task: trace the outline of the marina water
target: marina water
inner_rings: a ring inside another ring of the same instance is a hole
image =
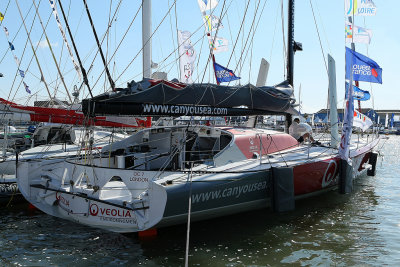
[[[400,175],[400,136],[390,136],[389,140],[382,140],[378,147],[383,145],[377,166],[377,175],[373,177],[364,176],[355,181],[354,193],[346,195],[340,195],[335,191],[305,200],[297,201],[295,211],[282,214],[277,214],[265,209],[192,224],[190,235],[189,266],[329,266],[368,266],[397,265],[400,261]],[[184,266],[186,235],[186,225],[159,229],[157,236],[142,239],[134,235],[123,235],[92,228],[71,222],[51,217],[40,212],[29,212],[26,204],[14,204],[8,208],[0,207],[0,266],[143,266]]]

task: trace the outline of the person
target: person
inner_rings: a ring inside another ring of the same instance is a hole
[[[295,118],[289,128],[289,134],[293,136],[299,143],[301,143],[308,139],[310,139],[311,142],[316,143],[314,139],[311,134],[310,130],[304,125],[300,125],[300,121],[299,118]]]

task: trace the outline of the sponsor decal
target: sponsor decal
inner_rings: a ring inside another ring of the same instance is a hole
[[[98,205],[93,203],[93,204],[90,205],[90,215],[95,216],[102,216],[121,217],[125,217],[132,218],[133,211],[124,209],[114,208],[106,208],[98,207]]]
[[[337,174],[337,164],[335,160],[330,160],[330,161],[323,177],[322,182],[322,188],[324,188],[328,186],[334,182],[335,180],[336,182]]]
[[[91,216],[98,217],[101,221],[105,221],[118,223],[131,224],[137,224],[136,218],[132,217],[132,216],[134,212],[129,210],[122,209],[116,208],[104,208],[100,207],[96,204],[92,203],[89,210]]]
[[[58,203],[62,203],[64,205],[69,207],[70,203],[68,199],[66,199],[62,196],[60,192],[56,192],[56,199],[60,202]]]
[[[144,113],[159,114],[178,114],[185,115],[189,114],[202,115],[226,115],[229,113],[228,112],[227,108],[214,108],[203,106],[171,105],[163,104],[165,105],[155,104],[143,104],[143,111]]]
[[[201,202],[206,202],[210,200],[215,200],[223,198],[231,197],[238,198],[243,195],[249,193],[257,191],[264,190],[267,188],[267,181],[262,181],[264,182],[255,182],[257,183],[248,184],[240,186],[230,187],[223,189],[195,194],[192,195],[192,202],[193,204]]]

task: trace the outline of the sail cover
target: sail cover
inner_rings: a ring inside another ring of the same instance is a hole
[[[115,93],[106,93],[83,101],[83,111],[88,114],[147,115],[180,116],[184,115],[209,116],[231,116],[293,113],[293,89],[286,81],[275,86],[269,87],[265,86],[261,87],[257,87],[250,84],[242,86],[223,86],[212,84],[191,84],[189,85],[158,80],[145,80],[138,83],[133,82],[128,84],[128,88],[122,89]]]

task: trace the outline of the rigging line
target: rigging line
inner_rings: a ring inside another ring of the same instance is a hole
[[[125,72],[137,57],[142,51],[144,46],[146,46],[148,42],[152,39],[153,35],[157,32],[159,28],[162,24],[170,12],[171,12],[172,6],[171,6],[168,11],[166,15],[163,18],[159,24],[150,36],[149,38],[139,51],[135,56],[129,63],[127,66],[117,78],[115,81],[119,80],[120,78]],[[174,2],[173,6],[175,5],[177,0],[174,0]],[[144,71],[146,70],[141,70]]]
[[[321,22],[322,28],[326,42],[327,42],[329,53],[333,54],[331,52],[331,50],[328,37],[327,36],[324,25],[322,17],[321,17],[318,5],[318,1],[316,5],[317,12]]]
[[[109,47],[109,39],[110,31],[107,31],[106,38],[107,36],[106,41],[106,60],[107,62]],[[108,21],[108,27],[110,27],[110,21],[112,5],[112,0],[110,2],[109,10]],[[106,83],[106,77],[104,77],[104,81],[103,88],[104,86],[104,91],[105,93]]]
[[[92,29],[93,33],[95,37],[98,48],[104,65],[109,82],[112,90],[115,91],[115,84],[112,78],[108,69],[104,55],[102,51],[101,45],[100,45],[98,37],[93,23],[89,10],[86,0],[83,0],[86,10],[88,16]]]
[[[247,37],[247,39],[245,45],[246,46],[252,30],[254,27],[254,23],[257,16],[259,6],[260,2],[259,0],[257,7],[256,13],[253,19],[252,25],[251,25],[249,33]],[[234,95],[240,88],[239,86],[235,91],[235,92],[232,93],[224,99],[219,102],[218,104],[222,103]],[[237,68],[240,64],[243,54],[243,50],[239,59],[239,63],[236,66],[234,72],[236,72]],[[256,28],[255,28],[253,32],[252,40],[253,40]],[[247,50],[246,56],[247,58],[247,54],[249,50]],[[239,31],[238,35],[238,37],[240,33]],[[246,16],[246,13],[243,15]],[[260,16],[259,18],[261,18],[261,13]],[[230,83],[229,81],[228,86]],[[249,5],[249,2],[248,3]],[[246,11],[247,13],[247,10]],[[243,25],[243,22],[242,23]],[[258,23],[257,24],[258,26]]]
[[[114,21],[115,17],[117,14],[119,10],[120,6],[122,2],[122,0],[120,0],[116,9],[111,20],[111,24]],[[102,39],[100,43],[102,45],[105,39],[106,35],[110,29],[111,25],[110,25],[107,29],[105,33],[103,34]],[[95,49],[96,45],[94,45],[91,50],[89,54],[84,58],[84,63],[87,59],[88,61],[89,56]],[[100,51],[96,50],[96,53],[91,63],[91,65],[93,65],[95,60],[96,59],[99,52]],[[103,71],[100,75],[100,76],[104,73],[104,69]],[[82,14],[83,16],[83,13]]]
[[[276,31],[277,25],[278,16],[279,12],[278,13],[279,9],[279,5],[277,5],[276,15],[275,20],[274,32],[273,35],[271,48],[269,61],[271,65],[272,61],[272,55],[274,44]]]
[[[251,40],[252,45],[254,41],[254,37],[256,32],[257,31],[260,20],[264,11],[265,6],[267,2],[267,0],[264,3],[263,7],[260,14],[256,25],[253,31],[252,39]],[[250,48],[248,48],[245,56],[244,61],[246,60],[248,53]]]
[[[108,63],[106,64],[109,64],[116,54],[116,53],[118,50],[129,31],[131,27],[136,19],[139,13],[142,8],[143,4],[143,0],[142,3],[138,10],[137,11],[133,19],[129,25],[123,36],[120,41],[117,47],[114,52],[110,58]],[[100,74],[98,79],[95,81],[94,86],[97,84],[101,76],[104,73],[104,69]],[[117,81],[119,78],[116,79],[116,80]]]
[[[5,57],[8,52],[9,48],[8,47],[5,53],[0,61],[0,65],[1,64]],[[11,0],[9,0],[5,10],[4,13],[4,17],[7,13],[7,11]],[[22,25],[21,23],[19,30],[17,31],[17,35],[19,31],[22,26]],[[2,25],[4,18],[1,22],[0,20],[0,26]],[[31,7],[32,9],[32,6]],[[14,38],[15,40],[15,37]]]
[[[229,17],[228,15],[227,18],[227,19],[229,31],[231,40],[230,40],[233,44],[233,38],[230,24]],[[236,54],[236,50],[233,50],[234,57],[235,61],[235,64],[238,64],[238,62]]]
[[[283,73],[285,74],[285,77],[287,77],[287,70],[286,63],[287,65],[286,58],[287,58],[286,51],[287,51],[286,48],[285,34],[284,19],[284,13],[283,0],[281,0],[281,22],[282,30],[283,48],[283,60],[284,64],[283,65],[284,69]]]
[[[64,45],[61,46],[61,51],[59,61],[60,63],[62,60],[63,53],[64,47]],[[67,16],[69,17],[69,15],[71,7],[71,0],[69,2],[68,12]],[[65,72],[66,64],[66,60],[63,65],[64,67],[62,71],[64,74]],[[67,58],[66,59],[67,61]]]
[[[164,62],[176,52],[174,51],[178,51],[179,47],[184,44],[181,44],[176,48],[164,59],[158,64],[160,65],[164,64]],[[192,36],[198,32],[199,30],[203,28],[204,24],[204,22],[190,35]],[[121,83],[122,84],[123,84],[137,77],[143,73],[141,72],[133,76],[131,77],[134,77],[126,81]],[[207,35],[205,34],[197,40],[193,45],[194,46]],[[168,67],[170,65],[175,63],[175,61],[173,61],[165,65],[164,66],[164,68]],[[221,21],[226,14],[229,9],[230,5],[229,5],[223,16],[221,16]],[[182,56],[181,54],[178,59]],[[130,64],[131,64],[134,59],[133,59]],[[231,1],[230,3],[232,3],[232,0]],[[140,52],[139,50],[139,52],[138,55]],[[205,70],[204,71],[205,73]]]
[[[17,77],[18,69],[17,71],[13,81],[9,94],[8,98],[10,98],[11,92]],[[28,43],[28,39],[27,37],[25,44],[22,55],[21,59],[21,61],[25,53]],[[18,93],[18,89],[19,89],[22,83],[22,81],[21,79],[12,99],[15,99],[16,94]],[[34,57],[34,55],[32,55],[26,70],[28,73],[29,69]],[[30,26],[30,31],[32,31],[34,23],[36,18],[36,13],[32,21],[31,28]],[[46,26],[47,27],[51,17],[51,15],[50,15],[47,21]],[[39,43],[38,43],[35,48],[37,51],[39,44]],[[43,32],[40,38],[40,40],[43,36]],[[40,0],[39,4],[42,1]],[[33,7],[33,4],[32,5]]]
[[[182,44],[176,48],[160,63],[158,64],[164,64],[165,61],[175,53],[175,51],[177,51]],[[198,32],[199,30],[203,28],[204,24],[203,22],[191,35],[192,36]],[[120,84],[123,84],[131,80],[136,78],[137,77],[143,73],[141,71],[140,73],[133,76],[133,78],[131,78],[128,80]],[[229,9],[230,5],[232,4],[232,0],[231,1],[227,9],[223,15],[221,17],[221,21],[226,14]],[[194,47],[200,40],[206,36],[206,34],[204,34],[200,39],[193,44]],[[169,66],[171,64],[175,63],[173,60],[172,62],[165,65],[163,66],[165,67]],[[204,69],[204,74],[206,71],[206,69]],[[178,58],[179,59],[181,56]],[[130,65],[132,62],[131,60],[131,62]],[[140,54],[140,51],[139,52]]]
[[[213,47],[211,45],[209,49],[209,54],[206,65],[204,69],[204,71],[202,79],[200,83],[203,84],[204,79],[208,65],[209,64],[211,59],[213,59],[213,64],[214,62],[213,56],[214,56],[212,49],[213,51]],[[221,19],[219,20],[222,20],[228,10],[230,6],[230,4],[228,7],[223,16],[222,14],[223,12],[226,4],[226,0],[224,0],[224,2],[221,11],[220,15]],[[212,43],[214,44],[216,40],[216,37],[219,31],[219,28],[217,28],[216,32],[215,32],[213,41]],[[211,71],[209,69],[209,75]],[[210,78],[209,76],[209,80],[210,82]],[[232,1],[231,2],[232,4]],[[232,54],[231,55],[232,57]]]
[[[235,41],[235,43],[232,49],[233,50],[235,50],[236,44],[237,46],[238,39],[239,37],[244,24],[244,22],[248,9],[250,1],[251,0],[248,0],[245,11],[243,17],[239,31]],[[231,53],[231,54],[226,67],[227,68],[229,67],[229,63],[230,63],[233,53]]]
[[[243,44],[244,40],[244,32],[246,31],[245,26],[246,28],[246,24],[245,21],[243,23],[243,30],[241,32],[241,49],[239,50],[243,51],[245,48],[243,47],[247,46]],[[240,57],[239,60],[239,64],[237,64],[241,67],[237,70],[238,72],[239,76],[241,76],[241,70],[243,66],[243,64],[242,57]],[[238,80],[239,84],[240,86],[241,84],[241,79]],[[244,18],[244,20],[245,20],[246,19],[246,15]],[[251,29],[251,27],[249,31],[250,33]],[[236,71],[236,70],[234,71],[235,73]],[[242,55],[242,53],[240,54]],[[240,19],[240,16],[239,17]]]
[[[62,65],[62,59],[63,52],[64,46],[61,46],[61,51],[59,59],[60,65]],[[56,78],[56,88],[58,88],[58,82],[59,76],[57,73]],[[69,6],[68,15],[69,17],[69,13],[71,4],[71,0],[69,2]],[[62,71],[63,72],[65,72],[66,62],[64,64],[63,63],[64,67]],[[57,90],[55,90],[54,93],[53,97],[55,98],[56,96]]]
[[[241,52],[241,54],[239,60],[239,65],[241,61],[243,65],[244,60],[242,61],[243,54],[246,49],[247,43],[249,39],[252,32],[253,30],[253,34],[252,38],[253,40],[255,32],[254,23],[256,19],[259,7],[260,1],[260,0],[258,2],[258,4],[256,10],[256,14],[254,15],[252,23],[248,33],[246,41]],[[236,71],[239,66],[238,64],[235,68],[234,72],[236,72]],[[228,85],[230,83],[229,81]]]
[[[74,48],[75,53],[77,57],[83,77],[84,83],[85,83],[92,98],[93,98],[92,91],[91,91],[87,77],[87,75],[86,71],[83,66],[78,52],[69,26],[66,15],[65,16],[64,10],[61,3],[61,0],[58,0],[59,5],[62,12],[64,21],[66,25],[68,32]]]
[[[7,100],[10,101],[10,98],[14,84],[18,75],[18,71],[20,67],[21,63],[20,61],[20,63],[17,68],[16,74],[13,81],[11,88],[8,95]],[[28,39],[26,39],[25,45],[21,56],[21,62],[22,60],[23,58],[26,50],[27,42],[28,44]],[[32,4],[26,15],[24,19],[26,20],[33,6],[33,4]],[[13,99],[12,97],[11,101],[14,101],[15,96],[18,91],[19,86],[23,83],[21,81],[15,93]],[[18,31],[14,37],[12,41],[13,42],[22,26],[22,22]],[[34,19],[35,21],[36,16],[35,14],[35,16],[31,25],[30,31],[31,30],[32,30]],[[14,56],[13,52],[11,50],[12,55]],[[8,48],[9,50],[9,47]]]
[[[185,267],[188,267],[189,263],[189,258],[188,260],[189,254],[189,247],[190,229],[191,210],[192,203],[191,205],[192,191],[192,175],[193,163],[191,163],[191,171],[189,175],[188,173],[188,180],[190,184],[188,204],[188,210],[187,229],[186,243],[185,256]]]
[[[315,25],[317,32],[320,46],[322,54],[322,55],[324,62],[326,71],[328,76],[329,76],[329,73],[327,63],[324,55],[325,55],[322,44],[318,28],[316,21],[316,20],[313,7],[312,2],[313,1],[309,0],[312,11],[313,16]]]
[[[176,50],[177,52],[177,49],[173,49],[175,50],[169,54],[159,65],[161,65],[163,66],[159,68],[162,70],[166,69],[168,66],[172,65],[170,69],[171,70],[173,66],[172,64],[176,64],[176,60],[174,59],[170,62],[164,65],[163,65],[167,58],[168,58],[173,55]],[[193,43],[193,47],[194,46],[201,40],[203,41],[204,40],[204,36],[206,36],[205,33],[204,35],[200,37],[197,41]],[[125,83],[133,79],[133,80],[137,77],[143,73],[141,72],[135,75],[127,81]],[[190,36],[193,36],[197,31],[203,27],[203,25],[202,25]],[[177,60],[178,60],[184,55],[180,55]],[[180,47],[179,45],[178,49]],[[202,45],[203,43],[202,41]],[[122,82],[121,84],[123,84]],[[167,72],[168,74],[168,71]]]
[[[249,76],[248,78],[249,82],[247,83],[250,83],[251,79],[252,63],[253,53],[253,49],[254,49],[253,45],[254,43],[252,38],[250,45],[251,47],[251,48],[250,52],[251,51],[249,67]],[[246,59],[247,53],[244,60],[245,61]],[[248,52],[249,50],[249,49],[247,50]]]
[[[11,0],[9,0],[7,4],[6,8],[3,15],[4,15],[4,18],[6,14]],[[2,25],[3,21],[2,19],[0,22],[0,27]]]
[[[24,18],[23,18],[21,10],[18,3],[18,0],[14,1],[16,2],[19,12],[20,15],[22,20],[23,20],[23,24],[27,34],[29,42],[31,46],[31,48],[34,54],[35,58],[36,61],[40,72],[43,77],[43,81],[44,83],[49,96],[51,99],[51,95],[47,84],[44,78],[43,74],[39,61],[37,57],[36,52],[33,46],[33,44],[30,38],[30,33],[29,33],[25,24]]]
[[[69,100],[72,104],[72,99],[70,95],[67,87],[65,83],[64,78],[62,74],[56,59],[51,44],[49,40],[45,29],[41,19],[40,15],[38,11],[38,7],[36,5],[35,0],[32,0],[33,3],[35,7],[38,18],[42,28],[48,45],[50,50],[55,64],[59,75],[63,85],[66,91]]]
[[[373,84],[371,83],[369,83],[371,94],[371,96],[372,106],[375,111],[374,101],[373,88]],[[366,21],[364,16],[363,18],[363,25],[365,29],[366,27]],[[369,58],[369,47],[370,46],[366,45],[367,55]]]
[[[205,38],[204,39],[205,34],[204,32],[202,39],[201,37],[201,41],[202,41],[201,43],[198,57],[197,61],[196,68],[197,75],[195,81],[197,81],[198,80],[200,75],[199,72],[199,67],[200,59],[202,54],[203,46]]]
[[[14,43],[14,41],[18,35],[18,34],[20,31],[23,25],[22,23],[21,23],[18,29],[11,42]],[[9,45],[7,48],[7,49],[2,58],[0,61],[0,65],[1,64],[7,54],[10,49]],[[25,21],[30,12],[33,6],[33,4],[32,4],[27,13],[25,17]]]
[[[179,45],[178,34],[178,26],[177,13],[176,2],[174,3],[175,19],[176,36],[177,40],[177,46]],[[177,68],[177,74],[180,75],[180,68],[179,64],[178,63],[176,64]],[[177,49],[175,54],[174,52],[174,54],[179,56],[179,52]],[[172,38],[173,42],[173,47],[175,47],[174,38]],[[170,19],[171,21],[171,14],[169,14]],[[172,23],[171,25],[171,33],[172,31]],[[169,4],[169,0],[168,1],[168,6]],[[177,60],[174,62],[178,62]],[[178,77],[182,78],[180,76]],[[175,58],[176,60],[176,57]]]

